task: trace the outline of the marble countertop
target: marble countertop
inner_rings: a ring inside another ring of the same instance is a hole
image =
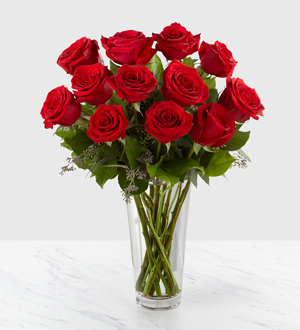
[[[300,241],[213,241],[187,241],[182,303],[178,308],[168,311],[150,311],[136,306],[129,241],[0,241],[0,330],[110,330],[114,329],[127,330],[144,330],[148,329],[185,330],[201,329],[206,330],[300,330]]]

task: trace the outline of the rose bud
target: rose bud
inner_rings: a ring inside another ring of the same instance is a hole
[[[235,122],[227,110],[220,105],[216,103],[210,103],[199,106],[197,111],[194,115],[193,122],[193,126],[191,130],[191,136],[194,141],[195,142],[204,146],[211,146],[216,148],[221,146],[228,142],[232,137],[235,131]]]
[[[128,65],[126,64],[119,68],[116,74],[106,80],[109,85],[117,92],[117,96],[121,99],[123,99],[130,103],[136,103],[141,101],[147,98],[149,93],[153,91],[158,81],[153,77],[153,73],[144,65]]]
[[[75,70],[74,74],[71,81],[73,90],[77,98],[76,102],[80,103],[85,102],[93,105],[97,105],[102,104],[109,100],[113,93],[113,89],[106,83],[106,78],[112,76],[111,71],[107,67],[102,65],[101,63],[91,65],[81,66]]]
[[[90,118],[89,128],[87,134],[95,143],[104,142],[113,142],[119,138],[124,139],[126,134],[126,129],[128,125],[128,122],[124,114],[122,106],[110,105],[104,105],[100,104],[94,114]]]
[[[162,52],[165,57],[169,60],[175,59],[179,60],[183,59],[192,54],[198,50],[200,38],[200,34],[194,35],[190,32],[186,30],[186,28],[182,26],[178,23],[174,23],[169,26],[165,27],[160,34],[152,34],[157,42],[156,47],[157,50]]]
[[[101,41],[102,45],[106,51],[106,55],[113,61],[121,65],[126,64],[132,65],[137,64],[146,64],[149,62],[156,52],[156,50],[151,48],[154,41],[154,37],[147,37],[141,32],[133,30],[126,30],[128,31],[118,32],[114,36],[107,38],[102,36]]]
[[[146,117],[145,128],[146,132],[150,134],[160,142],[164,144],[174,141],[183,136],[189,132],[191,128],[193,119],[192,115],[190,114],[172,101],[162,101],[158,102],[154,102],[150,108],[146,112]]]
[[[164,83],[162,87],[162,91],[166,100],[171,100],[183,107],[193,105],[200,103],[204,103],[208,99],[209,95],[208,87],[203,81],[200,77],[196,69],[188,66],[174,59],[168,66],[163,73],[163,79]]]
[[[98,63],[102,61],[98,51],[99,50],[98,41],[83,37],[72,44],[66,49],[62,53],[57,60],[57,64],[63,68],[68,74],[73,74],[78,66],[87,65]]]
[[[239,122],[243,122],[247,120],[251,117],[257,120],[259,119],[258,115],[263,116],[264,107],[261,103],[261,101],[254,89],[247,86],[242,79],[238,78],[229,78],[229,76],[226,80],[226,88],[221,95],[219,99],[219,103],[229,111],[234,120]]]
[[[203,41],[200,46],[199,52],[199,56],[201,61],[201,66],[204,71],[212,75],[219,77],[224,77],[231,76],[235,67],[237,63],[234,59],[230,50],[226,46],[226,45],[217,41],[213,44],[209,44]]]
[[[64,86],[61,86],[56,88],[49,92],[41,110],[41,116],[43,117],[44,121],[45,128],[53,128],[53,125],[59,124],[59,125],[68,127],[75,123],[79,119],[81,112],[81,108],[80,104],[76,103],[74,95]]]

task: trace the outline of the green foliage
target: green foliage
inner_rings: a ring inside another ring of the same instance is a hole
[[[161,60],[157,54],[155,54],[150,61],[146,66],[152,72],[154,77],[158,82],[161,80],[162,80],[162,74],[164,70],[163,67]]]
[[[96,180],[96,182],[100,185],[101,189],[107,181],[116,177],[118,168],[114,166],[104,166],[95,172]],[[117,165],[117,162],[115,161],[110,161],[112,162],[109,162],[105,165]]]
[[[135,191],[131,191],[131,195],[137,195],[147,190],[148,186],[148,182],[144,180],[139,179],[135,177],[133,181],[131,181],[127,179],[126,171],[127,170],[123,169],[119,172],[118,178],[118,182],[122,190],[125,191],[123,190],[127,188],[132,184],[133,184],[139,189]]]
[[[205,103],[213,103],[218,101],[218,90],[214,88],[210,89],[209,90],[209,97],[206,101]]]
[[[67,127],[59,126],[54,134],[62,138],[63,139],[67,139],[73,137],[76,133],[76,129],[75,129],[71,127]]]
[[[155,178],[156,172],[158,168],[161,164],[166,156],[167,155],[163,155],[157,163],[153,165],[149,165],[151,164],[147,163],[147,170],[151,179]]]
[[[125,139],[125,152],[127,156],[129,162],[129,166],[134,169],[141,165],[141,163],[136,159],[139,158],[144,152],[145,154],[146,149],[140,144],[137,138],[130,136],[126,136]]]
[[[69,137],[65,137],[64,139],[67,144],[71,147],[74,152],[78,155],[82,154],[88,147],[94,143],[92,139],[91,139],[87,136],[86,132],[82,131],[83,130],[78,130],[75,135],[70,138]]]
[[[156,172],[156,177],[160,179],[161,180],[166,181],[172,188],[178,181],[179,183],[180,178],[179,177],[172,174],[159,167]]]
[[[94,106],[87,103],[83,103],[85,104],[81,104],[81,110],[85,112],[86,114],[90,115],[90,116],[94,114],[97,108],[97,106]]]
[[[203,80],[205,84],[210,88],[208,89],[216,89],[216,80],[215,82],[216,77],[212,77],[214,78],[205,79]]]
[[[110,59],[110,70],[113,74],[114,76],[117,72],[117,70],[121,67],[117,65],[112,61]]]
[[[241,156],[250,162],[251,162],[251,160],[247,154],[241,149],[237,150],[237,151],[240,155]]]
[[[193,168],[189,170],[189,174],[191,181],[196,188],[197,188],[197,178],[198,176],[195,168]]]
[[[195,63],[193,59],[190,57],[188,57],[184,59],[183,60],[182,62],[186,65],[194,68],[195,67]]]
[[[113,94],[111,98],[110,99],[109,104],[116,105],[121,105],[123,102],[123,100],[119,98],[116,94],[116,91],[113,91]]]
[[[205,175],[213,177],[223,175],[229,168],[231,165],[236,159],[230,155],[230,153],[226,151],[220,151],[215,153],[214,153],[212,157],[209,162],[208,166],[205,169]]]
[[[250,131],[246,132],[242,132],[238,130],[236,130],[233,136],[229,142],[228,141],[224,147],[222,147],[222,150],[233,151],[241,149],[246,143],[248,140],[250,135]]]
[[[163,170],[164,169],[168,172],[175,176],[180,176],[186,174],[191,168],[195,168],[201,170],[199,171],[203,171],[205,169],[194,159],[190,158],[188,159],[183,158],[179,159],[173,159],[162,165]]]

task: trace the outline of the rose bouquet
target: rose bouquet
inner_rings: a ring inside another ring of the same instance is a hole
[[[74,165],[90,172],[102,189],[106,181],[117,178],[126,202],[134,201],[145,246],[145,250],[136,273],[136,291],[144,297],[174,297],[180,293],[181,287],[173,266],[171,257],[173,240],[182,209],[192,182],[196,187],[198,177],[209,184],[209,178],[224,175],[229,168],[237,164],[243,167],[249,158],[241,149],[247,141],[250,133],[241,130],[245,121],[262,115],[264,108],[255,90],[247,86],[241,78],[231,78],[237,62],[226,45],[218,41],[213,44],[202,42],[200,46],[200,34],[194,35],[178,23],[174,23],[148,38],[141,32],[130,30],[120,32],[109,38],[101,37],[101,44],[111,62],[108,69],[99,53],[99,42],[84,37],[76,41],[59,56],[57,63],[71,76],[72,93],[62,85],[49,92],[41,111],[45,128],[51,128],[55,125],[59,125],[55,133],[62,139],[62,146],[73,152],[61,173],[75,169]],[[216,87],[216,77],[226,78],[226,88],[220,94]],[[163,55],[167,61],[165,67],[158,54]],[[189,56],[195,53],[195,58]]]

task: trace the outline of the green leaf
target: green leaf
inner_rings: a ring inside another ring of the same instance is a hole
[[[215,153],[205,151],[204,152],[201,156],[199,163],[199,164],[205,168],[207,167],[210,161],[214,154]],[[202,150],[205,150],[203,147],[200,152],[200,154]]]
[[[155,79],[158,81],[160,81],[162,78],[162,74],[164,70],[163,67],[161,60],[157,54],[155,54],[147,65],[146,65],[153,74]]]
[[[114,153],[113,153],[105,155],[102,159],[96,162],[95,167],[94,166],[91,170],[91,172],[95,174],[102,166],[102,165],[106,165],[110,164],[111,161],[116,160],[117,156],[118,156],[118,152]]]
[[[81,110],[90,115],[90,116],[94,114],[96,112],[97,108],[97,106],[91,105],[87,103],[83,103],[85,104],[81,104]]]
[[[94,143],[94,141],[87,136],[86,132],[82,131],[78,131],[74,136],[69,139],[65,138],[65,142],[69,145],[71,146],[71,147],[77,155],[81,154],[83,151],[87,149],[90,145]]]
[[[196,188],[197,188],[197,177],[198,177],[196,169],[193,168],[189,170],[189,173],[191,181]]]
[[[191,149],[189,148],[191,148],[193,144],[190,142],[185,138],[182,137],[178,139],[175,142],[175,143],[177,146],[181,146],[187,148]]]
[[[194,68],[195,64],[194,66],[194,60],[190,57],[188,57],[184,59],[183,60],[182,62],[186,65]]]
[[[133,184],[139,188],[137,191],[133,191],[132,190],[131,195],[137,195],[147,190],[148,186],[148,182],[144,180],[142,180],[135,178]],[[126,174],[126,170],[124,170],[122,169],[119,174],[118,177],[118,181],[121,188],[124,192],[124,189],[128,187],[130,185],[131,181],[128,180]]]
[[[201,173],[203,172],[197,171],[197,173],[205,183],[209,185],[209,177],[205,174]]]
[[[212,158],[211,158],[207,167],[205,170],[205,175],[213,177],[223,175],[229,168],[230,166],[236,159],[230,155],[230,153],[226,151],[221,151],[213,154]]]
[[[193,148],[193,149],[196,155],[198,155],[198,153],[200,150],[202,146],[199,144],[195,142],[194,141]]]
[[[72,151],[73,151],[71,147],[65,142],[63,142],[62,141],[61,146],[66,148]]]
[[[140,113],[141,113],[140,106],[140,102],[136,103],[132,103],[132,105],[134,108],[134,109]]]
[[[218,90],[216,89],[209,89],[209,98],[204,102],[207,103],[213,103],[218,101]]]
[[[101,167],[95,174],[96,178],[96,182],[100,185],[101,188],[103,188],[104,184],[109,180],[114,178],[116,176],[118,169],[117,167]],[[117,165],[117,163],[116,161],[112,161],[106,164],[107,165]]]
[[[217,77],[212,77],[214,78],[206,79],[203,80],[205,84],[210,88],[208,89],[216,89],[216,83],[215,78]]]
[[[246,132],[241,132],[243,131],[236,130],[233,136],[230,140],[229,143],[228,141],[224,147],[222,147],[222,150],[233,151],[241,149],[246,143],[248,140],[250,135],[250,131]]]
[[[145,154],[146,150],[139,142],[138,139],[135,138],[131,136],[126,136],[125,139],[125,144],[124,148],[129,162],[130,167],[134,168],[133,169],[137,168],[141,163],[136,159],[139,158],[144,152]]]
[[[245,122],[236,122],[235,124],[236,130],[238,130],[243,126]]]
[[[180,176],[186,173],[192,168],[196,168],[202,171],[204,170],[202,166],[200,166],[198,162],[194,159],[190,158],[188,159],[183,158],[179,159],[173,159],[169,161],[162,166],[165,170],[175,176]]]
[[[100,157],[102,154],[107,155],[112,154],[117,152],[121,149],[121,145],[120,145],[119,141],[116,141],[112,142],[111,146],[107,145],[106,143],[99,147],[95,149],[93,149],[93,152],[96,153],[100,154]]]
[[[110,70],[113,74],[114,76],[117,72],[117,70],[121,67],[115,64],[115,63],[110,60]]]
[[[54,134],[64,139],[70,138],[76,135],[76,129],[75,129],[71,127],[65,127],[59,126]]]
[[[241,149],[236,151],[239,153],[239,154],[250,162],[251,162],[251,160],[247,154]]]
[[[166,182],[171,185],[172,188],[177,182],[178,182],[180,178],[179,177],[167,172],[168,171],[166,171],[159,167],[156,172],[155,176],[160,179]]]
[[[123,100],[119,98],[116,94],[116,91],[113,91],[113,94],[109,101],[109,104],[116,105],[121,105],[123,102]]]
[[[204,71],[201,66],[200,64],[197,68],[196,66],[196,69],[199,75],[203,80],[207,78],[209,75],[209,74]]]
[[[147,162],[147,170],[149,174],[151,179],[153,179],[155,176],[157,169],[160,165],[164,159],[166,155],[162,155],[160,158],[159,162],[155,163],[157,164],[151,165],[150,166]]]

